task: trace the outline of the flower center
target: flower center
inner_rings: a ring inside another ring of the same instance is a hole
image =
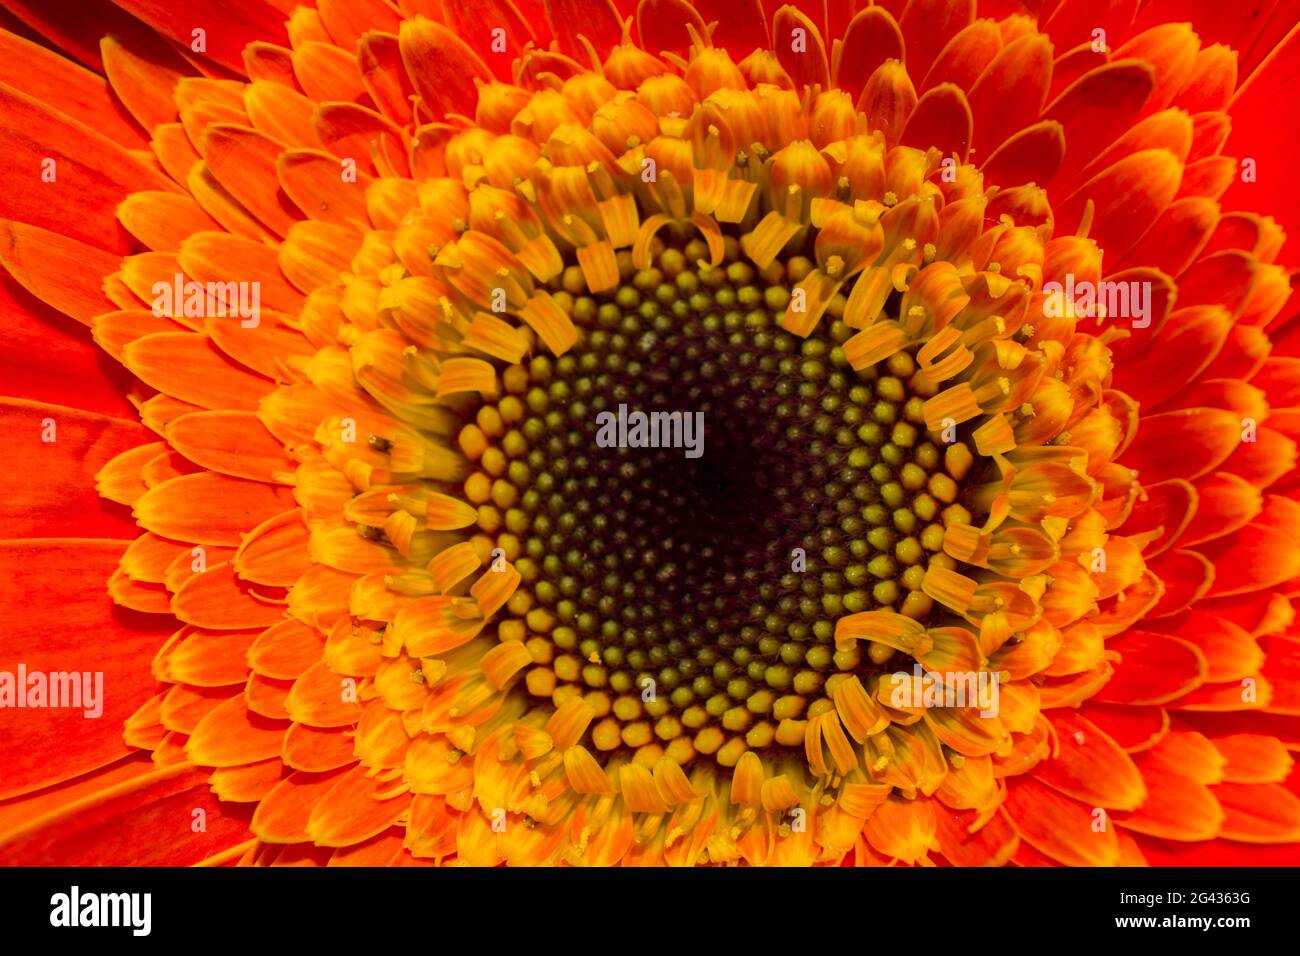
[[[937,611],[921,587],[928,566],[957,567],[942,551],[945,523],[970,521],[960,482],[972,458],[965,445],[926,431],[921,405],[934,391],[915,378],[916,362],[906,351],[863,373],[851,369],[840,346],[855,332],[840,321],[844,298],[838,297],[817,329],[804,340],[783,330],[780,323],[795,285],[814,265],[796,255],[759,271],[728,236],[722,263],[711,268],[704,242],[668,235],[642,270],[620,256],[622,284],[609,294],[588,295],[575,266],[556,281],[554,293],[582,331],[577,345],[559,359],[540,355],[504,371],[504,396],[480,408],[474,429],[488,443],[465,490],[479,509],[479,528],[517,565],[523,584],[507,604],[500,636],[525,641],[536,663],[525,678],[529,693],[555,701],[582,694],[597,713],[591,743],[604,752],[658,745],[683,764],[703,753],[730,767],[748,749],[803,747],[802,721],[828,710],[836,681],[910,667],[881,644],[836,650],[833,625],[842,614],[885,608],[928,622]]]

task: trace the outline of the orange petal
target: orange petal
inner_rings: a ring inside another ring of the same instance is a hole
[[[260,286],[260,301],[263,308],[296,314],[303,304],[303,296],[286,281],[280,271],[277,254],[274,248],[248,238],[216,232],[206,232],[192,236],[183,244],[179,259],[180,266],[186,274],[199,283],[232,281],[258,282]]]
[[[1073,866],[1105,866],[1114,864],[1118,853],[1118,846],[1113,828],[1108,825],[1100,829],[1093,828],[1103,811],[1086,806],[1031,778],[1017,778],[1009,782],[1005,807],[1016,828],[1027,843],[1053,860]]]
[[[104,64],[104,72],[116,95],[144,129],[152,130],[163,124],[173,122],[177,119],[176,105],[170,94],[179,79],[192,72],[192,68],[159,37],[140,30],[139,35],[121,36],[112,34],[104,36],[100,42],[100,50]]]
[[[404,815],[412,800],[412,794],[408,791],[391,795],[394,789],[405,791],[405,787],[370,776],[365,768],[358,766],[342,775],[335,785],[316,803],[307,821],[307,835],[319,846],[347,846],[364,841],[388,828]]]
[[[369,224],[364,195],[372,178],[362,170],[357,170],[355,182],[344,180],[342,161],[338,158],[319,150],[296,149],[284,151],[277,163],[277,175],[283,190],[307,217],[342,225],[352,223]]]
[[[286,704],[294,721],[316,727],[326,728],[353,724],[361,717],[361,708],[357,702],[354,687],[345,683],[348,679],[335,674],[322,662],[316,662],[296,679]]]
[[[233,561],[236,570],[241,578],[270,586],[289,587],[312,566],[309,550],[309,536],[301,510],[295,509],[267,519],[246,535]]]
[[[277,756],[285,728],[282,722],[268,720],[250,713],[242,697],[232,697],[202,717],[185,745],[185,753],[196,764],[218,767],[233,767]]]
[[[151,489],[135,503],[135,515],[143,527],[169,539],[212,545],[239,546],[242,535],[267,518],[280,514],[293,503],[288,489],[229,477],[214,473],[204,472],[171,479]]]
[[[222,801],[249,803],[256,803],[269,793],[284,775],[284,766],[278,757],[238,767],[221,768],[214,771],[210,779],[212,790]]]
[[[296,209],[288,197],[276,188],[277,183],[276,164],[282,148],[270,138],[250,127],[223,123],[213,123],[204,132],[200,147],[206,166],[225,189],[264,225],[282,238],[296,219]]]
[[[430,115],[438,120],[450,113],[472,116],[477,98],[476,78],[488,83],[492,78],[491,73],[470,46],[444,25],[417,16],[403,20],[399,32],[400,50],[410,79]]]
[[[263,628],[282,619],[284,609],[282,604],[271,603],[255,594],[246,583],[237,579],[230,564],[224,563],[200,573],[193,574],[178,589],[172,600],[172,609],[177,618],[200,627],[225,630]]]
[[[1177,840],[1206,840],[1218,836],[1224,814],[1210,789],[1188,777],[1163,766],[1138,762],[1148,791],[1148,799],[1139,809],[1131,813],[1114,813],[1114,824],[1138,833]]]
[[[144,381],[174,397],[206,408],[256,409],[260,397],[273,389],[273,384],[231,362],[206,336],[186,332],[172,333],[163,332],[145,336],[130,343],[123,350],[124,363]]]
[[[1091,807],[1124,810],[1136,809],[1146,798],[1145,787],[1137,767],[1120,746],[1100,729],[1078,713],[1067,709],[1051,712],[1050,719],[1057,735],[1058,751],[1054,757],[1038,765],[1031,773],[1036,779]]]
[[[167,426],[166,435],[172,447],[197,465],[230,476],[260,481],[288,483],[298,463],[286,455],[282,444],[268,433],[253,411],[200,411],[181,416]]]
[[[68,237],[25,223],[0,220],[0,262],[25,289],[53,308],[87,325],[94,316],[112,310],[113,304],[104,294],[100,286],[101,278],[118,270],[118,257]]]
[[[351,764],[355,760],[350,732],[334,728],[316,728],[293,722],[285,735],[282,757],[287,766],[311,772],[324,772]]]
[[[269,843],[294,843],[308,840],[307,823],[315,804],[341,779],[341,772],[309,773],[300,771],[285,778],[261,800],[249,826],[259,839]]]
[[[187,626],[178,634],[179,639],[166,648],[161,662],[167,680],[199,687],[218,687],[242,683],[249,677],[245,654],[259,632],[253,631],[207,631]]]

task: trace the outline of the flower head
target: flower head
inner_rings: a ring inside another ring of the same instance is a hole
[[[89,533],[71,514],[91,492],[131,508],[139,537],[120,546],[121,516],[105,514],[99,540],[9,542],[59,629],[105,625],[110,694],[131,702],[124,743],[153,755],[126,759],[111,733],[23,768],[5,793],[20,808],[56,796],[47,817],[0,827],[4,859],[78,858],[59,834],[210,784],[222,823],[183,860],[575,864],[1115,864],[1283,859],[1300,839],[1295,778],[1297,659],[1289,583],[1300,574],[1289,262],[1294,200],[1259,200],[1254,157],[1278,156],[1254,109],[1296,60],[1297,32],[1183,22],[1179,4],[1050,4],[1040,15],[939,0],[820,10],[648,0],[625,12],[607,0],[553,0],[534,12],[512,4],[328,3],[294,9],[283,34],[269,8],[231,13],[221,40],[139,14],[92,49],[54,20],[31,24],[109,81],[14,35],[3,40],[34,71],[2,94],[35,169],[48,151],[52,178],[11,203],[2,261],[21,286],[24,322],[62,311],[128,372],[138,428],[108,385],[87,384],[83,413],[24,379],[10,408],[36,476],[17,517],[30,538]],[[71,334],[64,370],[89,368],[88,347]],[[134,863],[83,839],[80,858]],[[40,445],[32,422],[47,418],[59,436]]]

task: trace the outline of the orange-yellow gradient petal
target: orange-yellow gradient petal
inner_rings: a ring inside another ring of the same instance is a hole
[[[202,10],[125,1],[13,3],[0,10],[0,380],[6,526],[0,564],[8,623],[0,643],[0,862],[12,864],[997,865],[1279,864],[1300,861],[1300,632],[1300,338],[1293,295],[1300,213],[1291,173],[1300,46],[1294,3],[1272,0],[1247,17],[1198,0],[798,4],[672,0],[241,1]],[[167,829],[199,808],[209,821],[202,833]]]

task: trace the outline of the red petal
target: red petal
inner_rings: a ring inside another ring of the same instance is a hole
[[[835,83],[837,87],[846,91],[856,104],[867,81],[879,66],[889,59],[902,60],[904,55],[904,37],[892,16],[880,6],[871,6],[858,12],[849,23],[837,60]],[[921,76],[924,72],[911,75]]]
[[[0,474],[0,500],[6,501],[6,533],[24,537],[133,537],[139,532],[123,507],[102,499],[95,489],[96,473],[122,451],[147,443],[152,435],[139,424],[72,409],[17,400],[0,399],[0,440],[8,451],[7,466]],[[55,440],[48,443],[42,440],[45,420],[52,420]]]
[[[7,865],[122,866],[191,866],[247,840],[247,813],[224,807],[210,790],[205,772],[180,763],[116,784],[94,795],[91,803],[69,806],[33,820],[21,830],[7,835],[0,849],[0,861]],[[204,829],[196,830],[190,825],[199,819],[193,811],[202,810]],[[159,839],[165,833],[177,834],[173,839]]]
[[[108,85],[102,77],[43,47],[8,32],[0,32],[0,81],[13,87],[39,102],[54,104],[71,119],[91,127],[126,149],[141,149],[147,147],[147,138],[120,103],[113,97]]]
[[[1194,608],[1176,617],[1149,623],[1152,629],[1178,637],[1197,647],[1205,657],[1207,665],[1206,680],[1212,682],[1223,682],[1239,680],[1257,673],[1264,660],[1264,654],[1249,632],[1227,620],[1201,610]]]
[[[14,89],[0,84],[0,172],[9,183],[26,187],[7,189],[0,201],[0,216],[51,230],[96,247],[122,253],[132,248],[128,235],[111,216],[93,213],[106,213],[137,189],[177,191],[174,183],[155,168],[140,162],[133,154],[94,129]],[[42,178],[47,168],[53,168],[54,182],[47,182]]]
[[[1294,141],[1289,124],[1278,120],[1277,90],[1294,89],[1300,82],[1300,29],[1292,28],[1286,38],[1237,92],[1232,105],[1232,131],[1225,149],[1229,155],[1254,159],[1257,165],[1258,181],[1247,183],[1239,175],[1224,197],[1225,205],[1271,215],[1294,229],[1300,222],[1300,194],[1284,175],[1274,175],[1266,171],[1285,169],[1293,153]],[[1284,247],[1282,262],[1293,266],[1300,260],[1295,241]],[[1234,19],[1243,20],[1234,13]]]
[[[1148,800],[1134,813],[1116,813],[1113,821],[1118,825],[1142,834],[1181,840],[1205,840],[1217,836],[1223,814],[1210,789],[1192,779],[1159,765],[1146,762],[1139,756],[1139,763],[1148,791]]]
[[[1110,681],[1093,699],[1101,703],[1158,704],[1173,700],[1201,684],[1205,677],[1205,660],[1199,651],[1189,642],[1164,635],[1130,629],[1118,639],[1108,642],[1107,649],[1116,651],[1122,656]]]
[[[1197,552],[1188,550],[1172,550],[1164,553],[1148,562],[1148,569],[1164,584],[1164,592],[1155,606],[1146,613],[1148,618],[1157,618],[1178,614],[1205,595],[1214,582],[1215,566],[1206,558]]]
[[[1126,536],[1136,536],[1154,532],[1155,538],[1143,548],[1143,553],[1148,556],[1155,556],[1177,541],[1197,510],[1196,494],[1191,484],[1179,478],[1143,487],[1142,494],[1122,527],[1122,533]]]
[[[450,112],[472,117],[477,99],[476,79],[490,81],[492,76],[480,57],[462,40],[446,27],[420,17],[403,20],[399,35],[402,57],[412,83],[432,116],[440,120]]]
[[[942,84],[927,91],[921,96],[907,121],[901,140],[903,144],[920,148],[937,147],[946,155],[955,153],[960,162],[966,161],[970,147],[973,124],[970,108],[962,91],[953,84]]]
[[[1046,98],[1051,76],[1052,45],[1047,36],[1028,34],[1015,39],[1002,50],[976,82],[969,97],[975,121],[974,130],[975,143],[981,153],[988,154],[1014,133],[1038,119]]]
[[[622,18],[609,0],[546,0],[546,21],[562,52],[582,62],[586,62],[586,49],[578,39],[580,34],[588,39],[602,59],[622,39]],[[729,11],[738,15],[740,11]],[[726,44],[720,36],[719,41]]]
[[[778,59],[796,85],[796,89],[802,89],[808,85],[819,84],[825,89],[829,83],[829,62],[827,49],[820,26],[793,5],[784,5],[777,10],[772,23],[773,46]],[[668,5],[668,0],[644,0],[638,12],[638,28],[643,30],[644,12],[648,7],[658,4]],[[806,50],[798,52],[792,48],[796,30],[804,30]],[[679,0],[671,0],[672,4],[686,6]]]
[[[975,6],[966,0],[914,0],[905,5],[899,25],[906,40],[906,65],[911,76],[918,79],[923,77],[949,38],[956,35],[973,21]]]
[[[1090,701],[1080,708],[1079,713],[1095,724],[1129,753],[1149,749],[1169,731],[1169,716],[1163,708],[1153,707],[1116,705]]]
[[[1213,563],[1216,570],[1214,583],[1209,592],[1208,597],[1229,596],[1272,587],[1300,575],[1300,548],[1292,537],[1273,528],[1254,524],[1249,524],[1233,534],[1201,546],[1197,550]]]
[[[285,27],[285,13],[279,6],[260,0],[242,0],[237,8],[222,0],[188,0],[183,6],[164,0],[115,0],[118,4],[165,37],[189,51],[196,41],[192,31],[200,24],[206,31],[206,48],[202,54],[238,74],[243,72],[242,53],[246,45],[254,41],[285,42],[288,38]]]
[[[175,622],[158,623],[146,616],[114,607],[104,587],[129,542],[73,539],[0,542],[0,580],[4,580],[3,609],[6,620],[23,620],[23,627],[8,629],[0,639],[0,669],[13,673],[19,663],[26,664],[29,673],[87,670],[103,672],[102,716],[86,719],[82,709],[52,708],[31,711],[6,708],[0,711],[0,752],[5,753],[5,773],[0,785],[0,799],[66,780],[115,760],[128,752],[120,731],[125,721],[157,691],[149,663]],[[42,608],[45,613],[30,614],[31,608]]]

